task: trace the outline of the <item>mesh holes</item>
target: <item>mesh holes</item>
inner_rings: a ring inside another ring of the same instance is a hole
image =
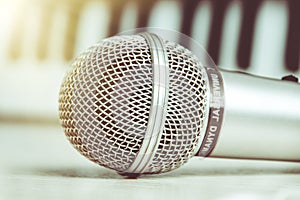
[[[148,48],[143,38],[139,36],[129,37],[112,37],[90,48],[74,61],[72,65],[73,69],[65,79],[62,85],[60,95],[60,118],[66,135],[76,149],[91,160],[106,167],[121,171],[126,169],[133,161],[140,148],[142,142],[148,119],[150,106],[152,87],[152,71],[150,53]],[[138,102],[142,100],[143,103]]]
[[[119,171],[125,171],[134,160],[142,144],[147,125],[151,105],[152,91],[152,63],[149,49],[143,37],[136,36],[117,36],[109,38],[93,46],[77,58],[72,64],[72,69],[65,78],[61,87],[59,101],[59,108],[61,123],[67,137],[76,149],[89,159],[103,166]],[[165,41],[169,61],[170,79],[168,106],[164,130],[153,159],[144,173],[157,173],[170,171],[184,164],[193,154],[198,143],[206,115],[207,101],[207,85],[201,65],[191,52],[177,44]]]

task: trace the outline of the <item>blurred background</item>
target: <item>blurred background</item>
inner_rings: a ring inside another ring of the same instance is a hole
[[[19,122],[58,123],[57,117],[58,97],[59,87],[68,63],[82,51],[99,40],[125,30],[141,27],[159,27],[176,30],[191,36],[196,40],[206,49],[217,65],[227,69],[234,69],[243,70],[260,75],[278,78],[291,73],[298,75],[299,71],[300,44],[299,40],[300,30],[299,22],[300,16],[300,1],[296,0],[167,0],[0,0],[0,121]]]
[[[263,76],[277,78],[290,74],[294,74],[299,77],[300,37],[300,0],[295,0],[0,0],[0,199],[90,199],[109,198],[122,199],[126,197],[132,199],[165,199],[165,197],[176,199],[201,197],[205,199],[277,199],[300,199],[300,164],[287,162],[253,161],[209,158],[203,159],[191,159],[187,165],[169,174],[155,177],[132,180],[123,179],[114,172],[95,165],[76,153],[64,136],[58,120],[58,98],[59,88],[68,65],[77,55],[91,45],[104,38],[125,30],[141,27],[160,27],[179,31],[192,37],[206,49],[217,65],[226,69],[240,70]]]

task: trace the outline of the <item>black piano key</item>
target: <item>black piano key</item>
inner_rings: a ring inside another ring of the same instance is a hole
[[[185,0],[181,0],[182,8],[182,17],[180,29],[180,32],[185,34],[186,35],[191,36],[192,32],[193,24],[196,11],[197,7],[201,0],[191,0],[187,1]],[[187,44],[187,42],[184,38],[180,38],[180,43],[186,43],[184,44],[188,46],[191,44]]]
[[[139,28],[142,27],[147,27],[148,25],[148,23],[152,9],[156,3],[157,0],[142,0],[144,1],[139,0],[135,0],[137,4],[138,13],[137,18],[137,26],[135,26]],[[162,20],[164,20],[163,18]]]
[[[181,22],[181,32],[189,36],[191,36],[192,27],[196,10],[196,9],[198,5],[201,0],[181,0],[182,5],[182,9],[183,15]],[[181,41],[184,38],[180,38]],[[199,28],[201,28],[200,26]]]
[[[227,6],[229,2],[229,0],[213,0],[211,1],[212,5],[212,17],[210,31],[208,43],[208,48],[207,50],[211,58],[212,58],[216,65],[220,64],[219,63],[221,39],[223,31],[224,17]]]
[[[254,30],[257,15],[261,2],[261,0],[243,0],[242,3],[242,16],[241,27],[239,37],[238,47],[237,54],[237,62],[239,67],[243,69],[247,69],[249,67],[252,53]]]
[[[108,32],[108,36],[112,36],[116,34],[120,31],[119,29],[120,27],[121,19],[125,5],[126,1],[120,0],[111,0],[109,3],[110,10],[111,14],[110,13],[111,18],[110,20]]]
[[[298,70],[299,70],[300,54],[300,22],[299,24],[300,16],[300,1],[298,0],[288,0],[289,18],[288,30],[285,54],[285,62],[287,70],[293,71],[294,72]]]

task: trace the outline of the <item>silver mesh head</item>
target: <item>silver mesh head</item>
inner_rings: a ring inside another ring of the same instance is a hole
[[[61,87],[59,101],[59,109],[61,122],[68,139],[78,151],[91,160],[103,166],[122,172],[126,170],[134,161],[141,146],[144,138],[151,106],[152,86],[152,63],[149,48],[144,38],[137,35],[132,36],[117,36],[106,39],[90,48],[79,56],[72,64],[72,69],[66,76]],[[207,95],[207,82],[203,68],[195,56],[185,48],[177,44],[165,41],[169,63],[170,79],[168,104],[165,125],[157,149],[151,162],[144,173],[160,173],[172,170],[184,164],[196,151],[202,136],[208,108]]]

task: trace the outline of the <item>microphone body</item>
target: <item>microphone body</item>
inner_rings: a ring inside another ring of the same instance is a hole
[[[72,64],[73,68],[66,76],[61,87],[59,101],[59,111],[60,119],[66,135],[73,146],[82,154],[92,161],[102,166],[115,170],[121,174],[129,176],[136,176],[140,174],[154,174],[168,172],[181,166],[194,156],[204,156],[277,160],[300,161],[300,84],[285,81],[263,78],[236,72],[220,70],[214,66],[205,66],[197,56],[183,46],[163,39],[156,34],[144,32],[137,35],[117,36],[108,38],[93,46],[79,56]]]
[[[223,71],[221,69],[224,85],[224,98],[225,102],[224,111],[224,117],[220,135],[219,136],[215,147],[210,156],[215,157],[247,158],[252,159],[280,160],[295,161],[300,161],[300,85],[296,83],[287,81],[264,78],[244,73]]]

